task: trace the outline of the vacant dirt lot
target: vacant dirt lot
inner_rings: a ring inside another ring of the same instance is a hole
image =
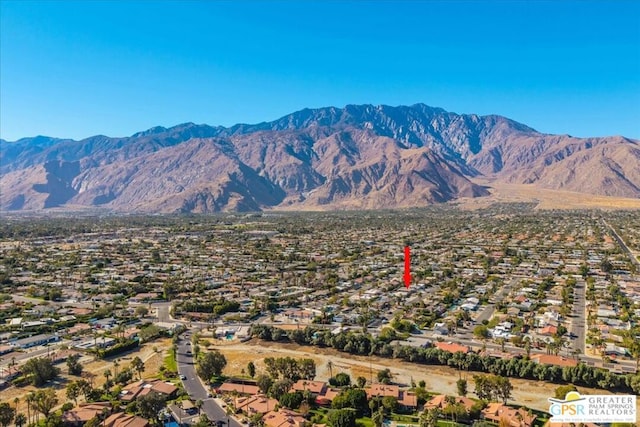
[[[221,342],[217,347],[227,358],[228,363],[225,373],[231,375],[240,375],[250,360],[256,365],[258,375],[264,371],[263,359],[267,357],[303,357],[315,359],[316,364],[317,380],[327,380],[330,376],[328,362],[332,361],[332,370],[334,375],[338,372],[345,372],[351,375],[353,381],[358,376],[364,376],[368,381],[373,377],[374,381],[378,371],[387,368],[391,370],[395,382],[409,385],[413,379],[416,383],[424,379],[428,391],[456,395],[456,384],[459,374],[457,370],[447,367],[418,365],[397,360],[363,356],[350,356],[331,349],[267,342],[253,340],[246,343],[229,343]],[[523,380],[512,378],[511,382],[514,386],[512,403],[524,405],[541,410],[547,410],[549,404],[547,398],[553,397],[555,388],[559,385],[540,381]],[[606,394],[608,391],[580,388],[581,393]],[[470,383],[469,389],[473,390],[472,372],[461,374],[467,377]]]

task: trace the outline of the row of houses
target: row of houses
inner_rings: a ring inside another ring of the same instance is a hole
[[[82,404],[64,413],[62,419],[65,426],[72,427],[80,427],[92,420],[97,419],[101,420],[99,425],[102,427],[148,427],[151,422],[141,417],[114,410],[111,402],[95,402]]]

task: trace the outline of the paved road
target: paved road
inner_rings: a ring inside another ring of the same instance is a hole
[[[574,300],[572,312],[571,331],[575,337],[572,343],[574,349],[580,350],[580,354],[585,354],[585,344],[586,336],[585,332],[586,316],[586,285],[583,281],[576,284],[574,291]]]
[[[495,311],[495,304],[491,303],[481,307],[482,312],[479,313],[475,320],[477,324],[481,324],[484,320],[489,321],[493,315]],[[510,292],[517,281],[514,277],[509,283],[504,285],[491,299],[495,301],[503,301],[506,296]]]
[[[169,302],[163,302],[161,303],[152,303],[151,306],[156,309],[158,321],[167,323],[174,322],[178,322],[182,323],[181,321],[171,318],[170,313],[170,309],[173,303]]]
[[[612,226],[603,219],[605,226],[609,228],[613,236],[620,246],[624,252],[626,252],[631,261],[636,264],[636,266],[640,268],[640,261],[628,247],[623,240]]]
[[[229,427],[242,427],[241,424],[232,418],[227,417],[226,410],[219,405],[214,399],[208,396],[208,392],[204,385],[200,380],[196,373],[193,355],[191,351],[190,339],[185,336],[178,344],[178,351],[177,355],[178,371],[180,375],[184,375],[186,379],[182,380],[185,389],[193,401],[202,400],[203,403],[202,410],[211,421],[222,421],[226,424],[228,420],[230,424]]]

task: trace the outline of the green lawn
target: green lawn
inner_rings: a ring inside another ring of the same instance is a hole
[[[456,423],[452,422],[452,421],[438,420],[437,425],[439,427],[468,427],[468,425],[464,424]]]
[[[387,417],[388,419],[401,423],[418,424],[419,420],[419,416],[404,415],[393,413]]]
[[[370,417],[364,417],[356,419],[356,426],[359,427],[373,427],[374,425]]]
[[[165,356],[164,363],[164,365],[167,371],[173,372],[177,372],[178,370],[177,363],[174,357],[173,352],[170,351],[166,358]]]
[[[327,417],[328,410],[324,408],[319,408],[315,409],[312,409],[309,411],[314,423],[319,424],[325,424],[328,422]]]

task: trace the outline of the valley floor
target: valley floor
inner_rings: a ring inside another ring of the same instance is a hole
[[[536,210],[549,210],[560,209],[564,210],[583,209],[602,209],[606,210],[623,209],[640,209],[640,199],[602,196],[559,190],[544,189],[533,185],[523,184],[510,184],[497,182],[482,178],[475,178],[473,182],[490,188],[491,195],[487,197],[458,199],[455,203],[464,209],[480,209],[489,207],[493,203],[533,202],[537,203]]]

